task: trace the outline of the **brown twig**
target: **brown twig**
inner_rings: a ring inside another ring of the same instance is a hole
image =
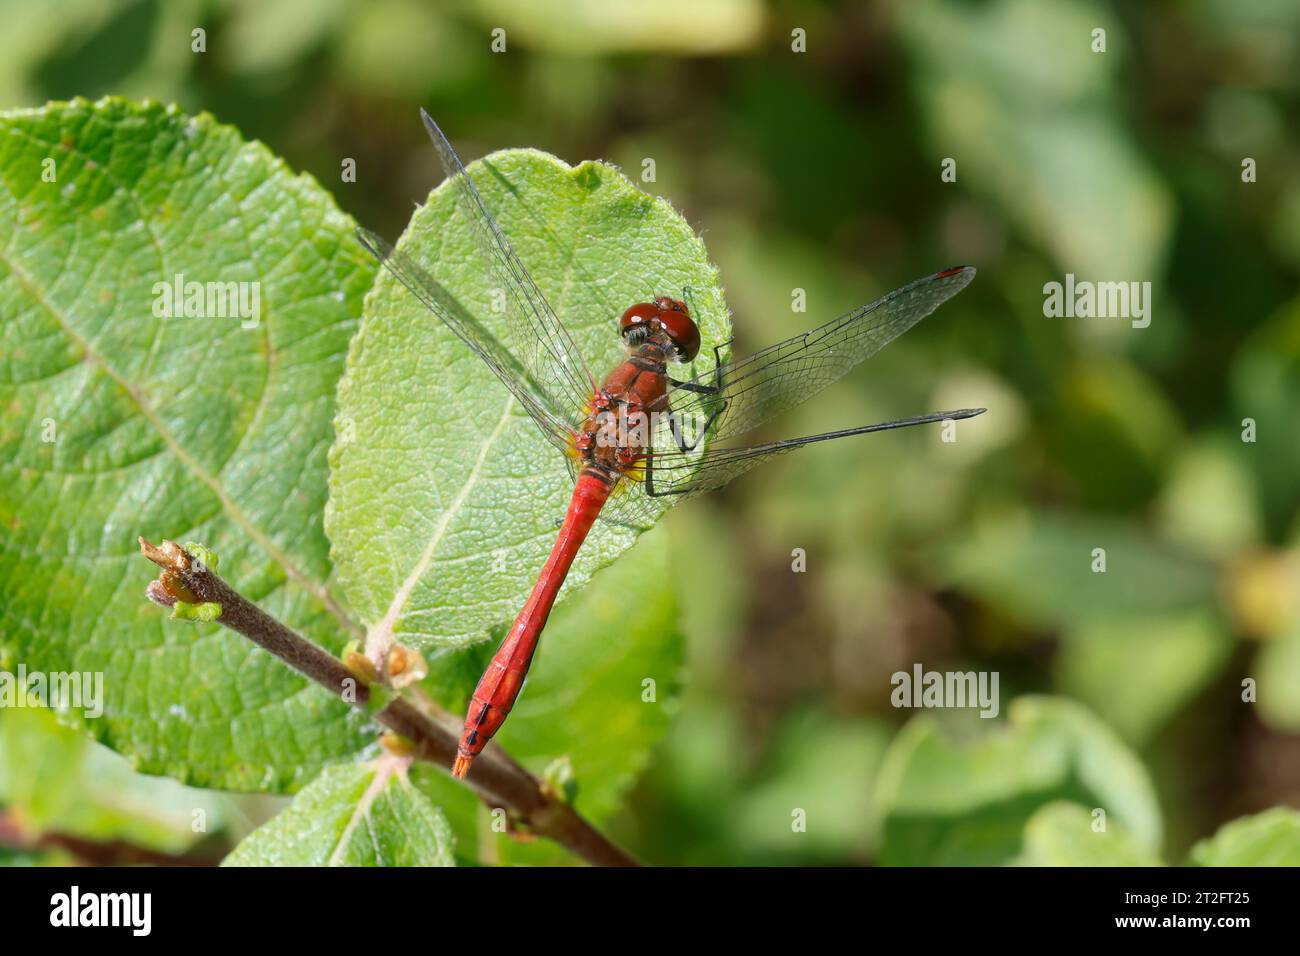
[[[70,834],[55,832],[29,832],[12,813],[0,815],[0,847],[29,852],[62,851],[71,855],[80,863],[95,866],[134,866],[139,865],[205,867],[217,866],[228,849],[215,840],[204,840],[184,851],[174,854],[137,845],[124,840],[99,841]]]
[[[455,756],[460,723],[434,705],[421,709],[400,695],[378,708],[372,705],[373,689],[342,661],[257,607],[208,567],[168,540],[159,548],[140,538],[141,552],[164,571],[148,588],[149,599],[164,605],[211,603],[221,607],[217,622],[245,636],[333,694],[370,713],[372,720],[414,742],[418,757],[448,771]],[[638,863],[551,792],[501,748],[492,743],[476,761],[466,782],[489,806],[500,807],[534,833],[556,841],[592,865],[630,866]]]

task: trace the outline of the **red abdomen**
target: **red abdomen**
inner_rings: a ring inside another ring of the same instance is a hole
[[[453,771],[454,776],[463,777],[474,757],[479,754],[507,717],[520,691],[541,634],[560,588],[583,541],[589,532],[612,489],[612,479],[593,470],[584,469],[578,478],[568,510],[555,544],[534,588],[506,638],[493,657],[472,695]]]

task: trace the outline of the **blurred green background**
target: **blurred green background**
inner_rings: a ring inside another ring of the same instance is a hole
[[[1108,3],[1085,0],[936,0],[843,4],[700,0],[649,3],[361,0],[187,2],[183,0],[0,1],[0,109],[113,93],[209,111],[318,179],[356,219],[394,238],[440,174],[415,110],[425,105],[468,159],[501,147],[536,146],[569,161],[608,159],[645,190],[669,198],[701,234],[721,271],[742,355],[941,267],[968,262],[980,270],[972,287],[820,400],[771,426],[764,438],[806,433],[943,408],[988,406],[947,446],[930,429],[825,446],[779,462],[668,516],[689,661],[675,722],[614,831],[647,861],[663,864],[977,862],[1002,858],[968,849],[1012,819],[1017,847],[1029,811],[1005,809],[1023,796],[1069,790],[1029,765],[1075,753],[1085,809],[1125,786],[1086,780],[1093,738],[1135,754],[1160,811],[1137,842],[1171,863],[1227,821],[1277,806],[1300,806],[1300,346],[1300,4],[1281,2]],[[208,795],[218,835],[196,848],[175,786],[135,776],[109,752],[11,712],[0,727],[1,801],[22,811],[28,849],[107,861],[135,846],[196,861],[213,858],[279,803]],[[934,714],[900,734],[911,713],[891,708],[889,676],[920,661],[930,670],[998,670],[1004,717],[1016,696],[1055,694],[1083,705],[1027,714],[998,743],[971,714]],[[1045,318],[1042,285],[1065,277],[1152,282],[1152,324],[1142,330],[1123,320]],[[82,774],[105,785],[104,806],[54,807],[18,784]],[[982,836],[914,837],[918,818],[943,818],[984,820]],[[964,758],[925,738],[932,722],[968,743]],[[76,832],[110,833],[117,842],[88,854]],[[207,29],[209,54],[189,52],[192,27]],[[927,778],[917,764],[929,746],[941,770]],[[358,182],[340,182],[342,158],[357,160]],[[792,289],[806,290],[807,315],[791,312]],[[1106,574],[1092,573],[1093,548],[1107,550]],[[792,808],[808,812],[807,833],[791,829]],[[494,27],[506,30],[507,52],[490,51]],[[807,572],[791,572],[794,548],[806,549]],[[1244,158],[1256,160],[1258,182],[1242,183]],[[22,748],[39,735],[42,770]],[[806,30],[806,53],[791,51],[793,29]],[[956,159],[956,182],[940,179],[945,158]],[[1245,678],[1256,681],[1257,702],[1242,702]],[[1256,422],[1257,442],[1242,442],[1245,418]],[[1093,52],[1095,28],[1106,30],[1106,52]],[[655,182],[641,180],[644,159],[655,160]]]

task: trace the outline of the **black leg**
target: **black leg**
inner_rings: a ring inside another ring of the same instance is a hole
[[[732,344],[732,339],[713,348],[715,360],[714,381],[713,385],[705,385],[694,382],[684,382],[669,378],[668,381],[670,386],[687,391],[703,394],[718,394],[721,390],[722,386],[720,350]]]
[[[670,430],[676,445],[684,454],[695,450],[703,436],[707,434],[717,419],[726,409],[728,403],[724,401],[709,416],[694,441],[688,445],[682,432],[678,412],[674,411],[669,413]]]
[[[653,452],[647,454],[646,461],[644,484],[645,489],[648,496],[653,498],[670,496],[684,493],[690,488],[686,488],[675,490],[656,490],[654,486],[653,477],[654,473],[653,468]]]
[[[707,385],[691,382],[683,382],[668,378],[669,385],[677,389],[702,394],[710,395],[717,394],[720,387],[717,385]]]

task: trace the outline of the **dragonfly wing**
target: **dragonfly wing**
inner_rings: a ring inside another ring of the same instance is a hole
[[[649,453],[644,464],[644,479],[639,482],[625,482],[626,489],[608,502],[602,514],[604,520],[640,528],[647,527],[674,503],[703,493],[720,489],[749,470],[776,456],[786,454],[808,445],[829,440],[926,424],[971,418],[983,413],[985,408],[946,411],[808,436],[737,448],[711,447],[704,451],[684,452],[677,450]]]
[[[375,233],[358,226],[356,233],[363,245],[383,264],[385,268],[476,353],[506,386],[553,443],[563,450],[567,448],[573,430],[560,409],[555,408],[549,396],[531,383],[515,358],[500,345],[494,337],[475,320],[454,296],[403,252],[395,249]]]
[[[976,272],[973,267],[958,267],[922,278],[825,324],[684,383],[677,383],[671,394],[674,411],[685,428],[698,434],[707,429],[716,440],[742,435],[778,414],[789,410],[817,394],[920,321],[971,282]]]
[[[469,223],[496,289],[504,295],[506,306],[511,315],[511,347],[539,388],[557,409],[576,410],[583,408],[594,390],[594,381],[571,337],[514,251],[449,141],[426,111],[421,108],[421,117],[441,161],[446,179],[441,189],[450,193],[461,216]]]

